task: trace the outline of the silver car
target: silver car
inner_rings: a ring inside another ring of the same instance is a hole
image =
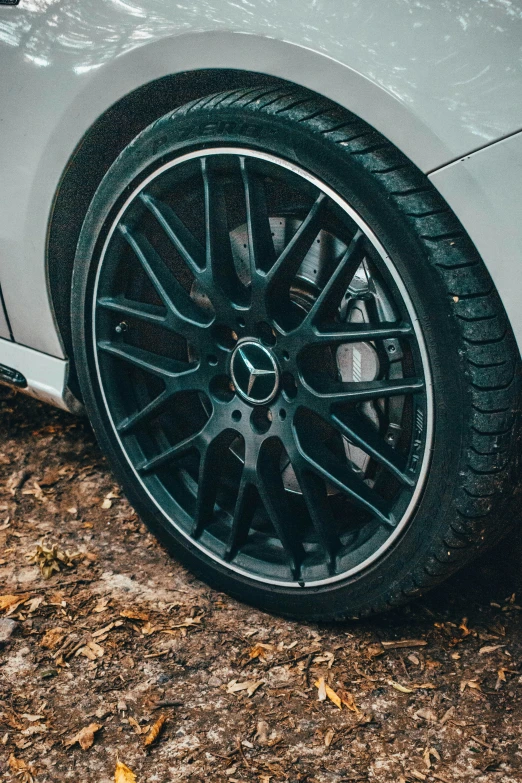
[[[355,617],[392,607],[440,582],[510,528],[519,479],[522,310],[522,7],[511,0],[300,0],[207,0],[186,4],[152,0],[3,0],[0,8],[0,377],[30,395],[89,417],[112,470],[145,522],[173,554],[216,588],[273,612],[310,620]]]

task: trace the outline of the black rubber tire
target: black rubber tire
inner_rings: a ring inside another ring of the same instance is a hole
[[[453,213],[426,177],[406,157],[366,123],[334,105],[298,89],[258,88],[221,93],[192,102],[166,115],[144,130],[120,155],[102,181],[89,208],[79,240],[73,276],[72,319],[75,358],[85,405],[100,443],[118,480],[147,525],[176,557],[213,586],[268,611],[309,620],[357,617],[391,608],[441,582],[510,527],[510,503],[519,484],[520,364],[518,351],[498,294],[480,257]],[[191,545],[168,523],[138,484],[115,439],[101,400],[93,363],[90,329],[92,287],[103,239],[123,198],[151,171],[165,161],[190,150],[215,144],[258,148],[294,161],[317,176],[342,195],[373,229],[399,269],[421,320],[434,382],[435,429],[431,467],[423,495],[406,529],[381,559],[349,579],[320,588],[286,589],[258,583],[220,566]]]

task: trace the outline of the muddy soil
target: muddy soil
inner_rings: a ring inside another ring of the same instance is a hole
[[[212,590],[189,574],[156,543],[118,490],[87,422],[2,389],[0,402],[0,781],[76,782],[80,783],[196,781],[322,782],[359,781],[493,781],[515,783],[522,781],[522,620],[521,536],[517,534],[433,593],[403,609],[368,621],[338,625],[300,624],[264,614]]]

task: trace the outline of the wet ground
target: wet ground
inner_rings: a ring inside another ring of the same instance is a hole
[[[343,781],[492,781],[518,783],[522,780],[522,535],[516,535],[432,594],[401,610],[369,621],[333,626],[294,623],[258,612],[208,588],[170,558],[148,533],[120,493],[98,449],[88,423],[6,390],[0,393],[0,781],[100,783],[166,783],[170,781],[338,782]]]

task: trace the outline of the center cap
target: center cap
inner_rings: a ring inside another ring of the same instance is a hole
[[[249,403],[258,405],[267,403],[273,399],[277,392],[279,384],[279,370],[275,359],[270,350],[257,342],[251,341],[246,341],[237,345],[231,356],[231,374],[234,385],[238,393]]]

